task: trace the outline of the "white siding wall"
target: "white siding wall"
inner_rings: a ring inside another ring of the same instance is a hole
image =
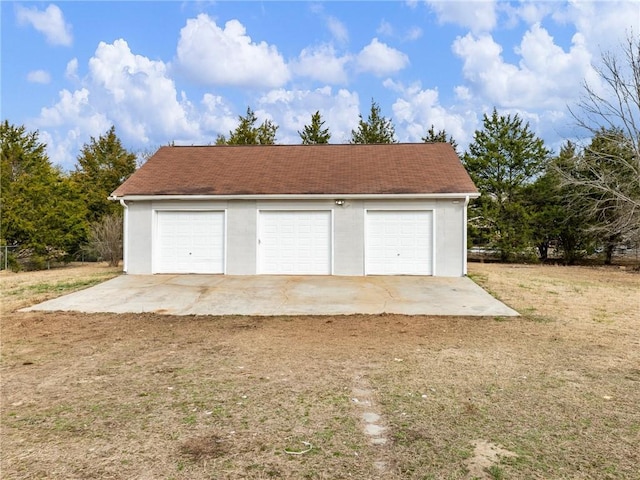
[[[434,276],[464,276],[465,229],[464,220],[464,198],[453,199],[397,200],[352,200],[347,198],[344,205],[337,207],[333,199],[300,201],[294,200],[169,201],[127,202],[129,209],[128,242],[127,246],[128,274],[153,274],[153,262],[155,230],[155,211],[168,209],[177,210],[183,209],[224,210],[226,214],[226,273],[233,275],[251,275],[257,272],[257,235],[259,210],[293,210],[298,209],[333,210],[333,271],[335,275],[363,275],[365,260],[365,213],[369,209],[408,210],[432,210],[434,218]]]

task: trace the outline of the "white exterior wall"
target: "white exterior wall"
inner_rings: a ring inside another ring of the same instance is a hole
[[[434,251],[433,272],[434,276],[462,276],[466,274],[466,251],[465,198],[455,198],[406,200],[402,199],[374,200],[345,198],[345,205],[336,205],[334,199],[306,200],[223,200],[215,201],[201,200],[195,201],[181,200],[127,201],[128,209],[127,242],[125,246],[127,258],[127,274],[153,274],[154,240],[156,236],[156,211],[161,210],[212,210],[225,212],[226,224],[225,254],[226,258],[225,273],[232,275],[255,275],[258,267],[258,215],[260,210],[331,210],[333,223],[332,254],[332,274],[359,276],[365,274],[365,219],[367,210],[429,210],[433,212]]]
[[[143,202],[127,202],[127,207],[128,211],[127,218],[127,243],[124,247],[126,254],[127,262],[126,271],[130,274],[147,274],[151,273],[152,265],[152,226],[151,201],[145,201]]]
[[[251,275],[256,273],[257,257],[257,224],[256,201],[250,200],[227,201],[227,268],[226,273],[232,275]]]
[[[363,200],[353,200],[345,199],[344,205],[338,206],[334,205],[334,275],[345,275],[360,276],[364,275],[364,260],[365,256],[364,247],[364,237],[365,213]]]
[[[465,199],[442,199],[436,201],[435,218],[435,242],[436,250],[434,275],[439,276],[462,276],[466,274],[466,248]]]

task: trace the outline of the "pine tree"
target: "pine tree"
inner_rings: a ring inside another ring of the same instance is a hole
[[[245,116],[239,116],[239,123],[234,131],[230,131],[228,140],[224,135],[219,135],[216,139],[216,145],[271,145],[275,144],[276,138],[276,132],[279,127],[269,120],[265,120],[262,124],[257,127],[255,125],[258,119],[252,109],[249,106]]]
[[[383,144],[396,143],[395,136],[395,128],[391,120],[381,115],[381,110],[378,104],[372,99],[371,109],[366,122],[360,113],[359,118],[358,130],[352,130],[352,137],[349,143],[356,144]]]
[[[59,168],[53,167],[46,153],[46,145],[39,141],[37,132],[28,132],[24,126],[16,127],[5,120],[0,126],[1,176],[1,186],[0,213],[2,220],[0,227],[0,240],[3,244],[19,246],[22,251],[28,251],[33,260],[39,258],[43,261],[57,259],[75,251],[86,234],[88,226],[86,219],[86,207],[79,189]]]
[[[328,144],[331,137],[331,135],[328,128],[323,129],[324,122],[321,118],[320,112],[316,111],[312,116],[310,125],[305,125],[302,132],[298,131],[303,144],[307,145],[312,144]]]
[[[109,195],[136,170],[136,155],[127,151],[123,146],[115,131],[113,125],[105,134],[96,139],[91,137],[90,142],[84,145],[77,159],[78,164],[71,178],[78,184],[85,195],[88,208],[88,221],[92,223],[99,220],[106,214],[119,213],[121,208],[117,203],[108,200]]]
[[[472,205],[472,218],[490,240],[491,244],[498,249],[502,260],[510,260],[523,251],[530,242],[530,233],[528,213],[524,207],[523,196],[524,188],[544,169],[550,153],[543,143],[518,116],[499,116],[495,108],[490,116],[484,115],[483,129],[475,132],[473,141],[469,146],[469,151],[464,154],[462,161],[481,193],[481,197]]]
[[[420,139],[426,143],[450,143],[456,152],[458,147],[457,143],[451,135],[447,135],[445,128],[436,132],[433,123],[427,132],[427,134]]]

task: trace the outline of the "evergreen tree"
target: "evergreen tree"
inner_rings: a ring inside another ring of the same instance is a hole
[[[7,190],[11,184],[20,178],[23,174],[33,175],[48,171],[51,167],[46,152],[46,145],[38,141],[38,132],[28,132],[24,126],[16,127],[5,120],[0,126],[0,139],[1,145],[0,156],[1,162],[0,166],[1,170],[1,187],[3,192]]]
[[[355,144],[383,144],[396,143],[395,136],[395,128],[391,120],[381,115],[381,110],[378,104],[372,99],[371,109],[366,122],[360,113],[359,117],[359,122],[357,130],[352,130],[350,143]]]
[[[224,135],[219,135],[216,139],[216,145],[271,145],[275,144],[276,138],[276,132],[279,127],[269,120],[265,120],[262,124],[256,127],[257,117],[252,109],[249,106],[245,116],[239,116],[239,123],[234,131],[230,131],[228,140]]]
[[[107,214],[120,213],[121,207],[116,203],[108,200],[109,195],[136,170],[136,155],[126,150],[117,136],[113,125],[105,134],[96,139],[91,137],[90,142],[84,145],[77,159],[78,164],[71,178],[79,185],[85,196],[88,209],[88,222],[92,223],[97,221]]]
[[[269,120],[265,120],[257,129],[257,141],[259,145],[271,145],[275,144],[276,138],[276,132],[279,127]]]
[[[451,135],[447,135],[447,133],[445,129],[440,130],[436,133],[434,125],[431,125],[425,136],[420,139],[426,143],[450,143],[456,152],[458,147],[457,143]]]
[[[484,114],[483,129],[475,132],[473,141],[469,146],[469,151],[464,154],[462,161],[481,193],[480,199],[473,204],[471,217],[478,221],[493,247],[497,248],[503,261],[509,260],[526,249],[529,244],[530,236],[529,221],[527,211],[524,207],[523,188],[535,178],[545,167],[550,152],[546,148],[542,142],[517,115],[499,116],[495,108],[490,116]]]
[[[323,129],[324,122],[321,118],[320,112],[316,111],[312,116],[310,125],[305,125],[303,131],[298,133],[300,136],[303,144],[307,145],[312,144],[328,144],[331,136],[328,128]]]
[[[541,260],[547,260],[551,246],[555,246],[557,252],[562,254],[563,261],[567,264],[572,264],[593,249],[593,237],[590,233],[589,228],[591,220],[586,216],[583,208],[575,208],[570,204],[567,188],[562,186],[561,180],[555,166],[575,157],[575,146],[568,141],[561,149],[560,154],[552,160],[543,173],[532,183],[525,187],[524,196],[525,205],[529,215],[533,242],[537,249]]]
[[[38,132],[28,132],[24,126],[16,127],[5,120],[0,126],[1,184],[0,214],[2,218],[0,226],[0,240],[3,244],[19,246],[21,250],[28,251],[32,259],[39,258],[45,260],[59,259],[75,251],[86,234],[88,226],[86,219],[86,207],[79,189],[61,170],[52,166],[45,152],[46,146],[38,141]]]
[[[540,228],[556,236],[557,245],[565,263],[572,264],[581,257],[593,252],[595,238],[591,231],[591,224],[594,219],[589,216],[584,197],[578,203],[572,199],[571,188],[563,184],[557,167],[574,163],[577,154],[575,145],[568,140],[561,148],[560,153],[551,161],[540,180],[535,182],[542,184],[541,188],[531,195],[532,200],[538,199],[537,204],[541,207],[533,211],[537,218],[541,213]]]
[[[526,186],[524,192],[524,197],[531,227],[532,240],[538,252],[539,258],[544,261],[548,259],[550,247],[559,240],[560,230],[565,213],[561,200],[559,188],[559,184],[551,171],[547,171],[535,180],[535,182]]]

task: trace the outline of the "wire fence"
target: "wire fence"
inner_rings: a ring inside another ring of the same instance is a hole
[[[9,256],[11,252],[15,249],[19,249],[20,245],[0,245],[0,270],[7,270],[9,265]]]

